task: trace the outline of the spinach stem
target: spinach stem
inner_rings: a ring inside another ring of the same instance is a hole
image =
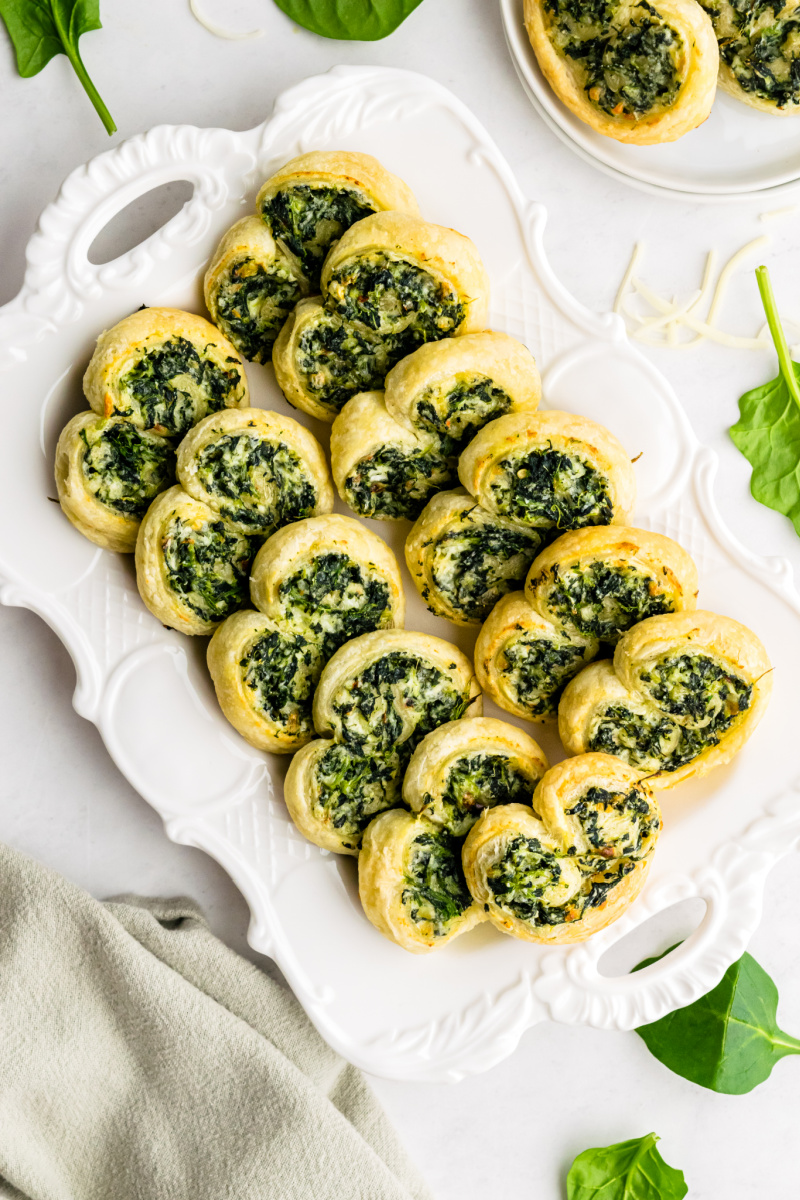
[[[77,46],[73,44],[69,31],[64,29],[57,6],[53,5],[52,10],[52,15],[63,49],[110,137],[118,128],[92,81],[80,56]]]
[[[768,324],[778,357],[782,376],[791,396],[800,411],[800,388],[795,370],[795,363],[791,357],[788,345],[780,319],[768,270],[763,264],[756,269],[756,277]]]

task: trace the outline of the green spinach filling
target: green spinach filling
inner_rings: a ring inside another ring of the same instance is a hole
[[[302,296],[302,288],[286,264],[276,261],[268,267],[246,256],[235,262],[220,281],[216,296],[217,317],[226,334],[243,356],[253,362],[269,362],[274,342],[292,309]]]
[[[510,410],[512,400],[503,389],[496,387],[488,377],[475,376],[460,380],[447,392],[432,386],[423,391],[414,406],[413,422],[416,427],[436,435],[441,440],[442,453],[458,457],[467,444],[485,424]]]
[[[655,579],[629,566],[614,565],[601,561],[594,561],[588,564],[564,568],[556,564],[534,583],[535,590],[544,584],[546,606],[568,629],[584,637],[591,637],[614,644],[626,630],[647,617],[672,611],[673,604],[659,589]]]
[[[320,648],[301,635],[289,635],[275,631],[271,631],[256,639],[240,662],[244,685],[251,693],[251,703],[256,711],[263,713],[275,724],[290,734],[300,736],[313,732],[312,709],[313,695],[324,661]]]
[[[210,443],[199,453],[197,460],[197,476],[207,494],[223,515],[254,533],[268,534],[281,526],[313,515],[317,499],[316,489],[302,461],[295,451],[282,442],[272,442],[253,434],[240,433],[225,435]]]
[[[431,576],[434,586],[463,617],[474,622],[483,622],[503,595],[521,585],[542,544],[542,537],[534,531],[515,530],[481,521],[472,521],[472,509],[461,513],[458,526],[449,528],[435,541],[431,561]],[[427,587],[422,593],[425,600],[428,596]]]
[[[338,413],[346,402],[355,394],[382,388],[386,375],[396,360],[382,340],[374,334],[328,312],[321,312],[318,320],[304,328],[298,340],[296,363],[298,371],[303,375],[305,387],[318,402],[333,413]]]
[[[183,604],[205,621],[220,621],[245,604],[248,596],[249,571],[252,549],[249,539],[238,534],[222,521],[206,522],[197,529],[179,517],[173,517],[162,539],[163,561],[169,585]]]
[[[326,660],[346,641],[386,625],[391,616],[389,587],[384,580],[370,575],[347,555],[339,552],[329,552],[317,556],[280,584],[279,596],[288,620],[293,623],[300,623],[322,644],[322,652]]]
[[[666,109],[674,103],[682,85],[681,64],[684,53],[683,39],[646,0],[632,6],[613,0],[546,0],[546,9],[552,19],[549,36],[557,52],[571,61],[575,73],[588,98],[596,107],[610,116],[635,119]]]
[[[274,238],[282,243],[299,262],[305,275],[314,288],[318,288],[324,260],[333,242],[339,239],[353,224],[375,212],[377,208],[362,191],[323,185],[292,184],[283,188],[262,205],[262,217],[269,224]]]
[[[569,900],[571,889],[562,869],[562,856],[542,846],[539,839],[517,835],[507,845],[502,855],[492,865],[487,875],[487,882],[495,903],[517,919],[539,925],[558,925],[567,921],[567,903],[549,904],[547,899],[554,894],[560,899]]]
[[[371,751],[365,755],[350,747],[339,743],[332,743],[319,758],[314,769],[314,785],[317,805],[330,825],[339,832],[347,849],[360,849],[363,832],[377,814],[398,804],[400,789],[400,770],[397,755],[390,753],[383,755]]]
[[[505,662],[501,669],[503,689],[533,716],[540,717],[555,715],[561,693],[566,685],[578,672],[586,662],[586,647],[574,644],[567,639],[550,638],[522,633],[504,646],[503,655]]]
[[[144,351],[138,361],[119,381],[122,407],[114,408],[119,415],[131,415],[147,429],[153,429],[171,436],[181,437],[206,414],[218,411],[237,400],[237,391],[242,379],[237,360],[230,358],[232,366],[227,370],[201,354],[192,342],[182,337],[173,337],[157,348]]]
[[[386,444],[358,462],[344,483],[348,504],[362,516],[414,520],[425,506],[431,494],[454,484],[456,480],[455,462],[433,449],[403,449]]]
[[[79,431],[85,446],[82,468],[87,488],[99,502],[121,515],[136,518],[143,517],[153,498],[174,481],[175,455],[169,442],[155,434],[140,430],[130,422],[123,420],[111,420]]]
[[[636,859],[641,857],[642,846],[660,826],[658,820],[653,814],[646,798],[639,789],[634,788],[627,793],[612,792],[601,787],[591,786],[564,815],[577,817],[588,845],[588,852],[581,854],[579,860],[582,870],[587,873],[604,872],[609,861],[623,857]],[[577,848],[571,847],[568,853],[575,854]]]
[[[347,320],[360,323],[387,340],[396,359],[405,356],[424,343],[451,336],[466,317],[466,307],[452,290],[418,265],[382,252],[374,252],[338,266],[331,276],[327,304]]]
[[[456,839],[443,831],[435,833],[420,833],[411,844],[402,893],[402,901],[414,923],[429,927],[434,937],[446,936],[452,922],[463,914],[472,904],[472,898],[467,887],[461,863],[461,846]]]
[[[662,656],[649,670],[640,672],[639,679],[655,702],[665,711],[676,718],[685,718],[690,725],[703,728],[726,729],[739,714],[749,708],[752,696],[752,687],[732,672],[724,669],[715,659],[699,653]]]
[[[510,456],[497,464],[501,472],[489,486],[498,512],[524,524],[563,531],[591,525],[610,524],[614,514],[607,478],[587,462],[576,455],[570,455],[548,447]]]
[[[730,69],[742,90],[779,108],[800,105],[800,13],[796,4],[770,0],[720,0],[716,3],[699,0],[713,22],[722,60]]]
[[[441,821],[452,834],[462,836],[467,833],[485,808],[512,803],[530,803],[534,785],[528,775],[517,762],[505,755],[477,752],[460,757],[448,772],[443,793],[438,801],[428,792],[425,796],[427,814],[434,820]]]

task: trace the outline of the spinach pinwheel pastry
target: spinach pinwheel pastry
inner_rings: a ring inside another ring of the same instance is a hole
[[[102,418],[90,410],[74,416],[61,433],[56,450],[55,475],[59,500],[63,511],[78,531],[97,545],[115,551],[133,553],[141,519],[155,496],[174,482],[175,454],[170,442],[157,434],[139,428],[131,422],[120,417]]]
[[[376,213],[351,227],[326,257],[322,277],[322,293],[326,306],[344,319],[371,329],[388,343],[396,362],[424,343],[484,329],[488,313],[489,283],[487,274],[473,241],[453,230],[432,224],[403,212]]]
[[[260,611],[236,612],[217,629],[208,647],[208,664],[223,713],[244,738],[258,749],[291,754],[313,738],[312,703],[314,691],[325,662],[346,641],[367,632],[404,626],[405,600],[397,560],[383,541],[353,519],[340,515],[325,515],[297,522],[275,533],[260,549],[253,564],[250,583],[252,601]]]
[[[417,214],[418,206],[411,191],[403,181],[390,173],[371,155],[345,151],[306,153],[288,162],[262,186],[257,198],[256,209],[281,249],[293,262],[297,274],[302,276],[314,290],[318,289],[323,262],[332,244],[354,224],[379,211],[388,210]]]
[[[437,493],[431,498],[410,531],[405,544],[406,562],[415,584],[430,611],[459,625],[481,625],[503,595],[521,587],[542,545],[543,535],[534,529],[527,529],[506,518],[490,514],[462,489]]]
[[[551,535],[589,525],[625,524],[635,503],[636,485],[631,461],[616,438],[605,428],[585,418],[558,411],[536,413],[511,413],[488,423],[475,437],[460,457],[458,472],[461,483],[486,511]]]
[[[747,627],[732,619],[705,610],[653,616],[630,629],[617,644],[613,661],[604,660],[587,667],[565,689],[559,708],[559,735],[567,753],[581,754],[588,750],[615,755],[647,779],[654,788],[670,788],[688,778],[699,777],[731,760],[754,731],[767,706],[772,687],[771,666],[763,645]]]
[[[383,391],[373,391],[360,394],[349,400],[333,424],[330,441],[332,474],[340,497],[357,515],[382,520],[414,519],[427,502],[431,494],[455,482],[455,462],[443,452],[436,436],[414,433],[398,423],[387,411]]]
[[[720,48],[719,86],[734,97],[761,111],[780,115],[797,114],[800,110],[800,0],[755,0],[699,0],[710,19]]]
[[[324,454],[320,445],[311,433],[292,418],[258,408],[230,409],[204,418],[181,442],[177,457],[178,479],[187,493],[216,511],[235,529],[244,534],[268,536],[280,527],[307,517],[330,512],[333,506],[333,491]]]
[[[244,606],[247,598],[249,572],[253,551],[252,541],[223,519],[217,511],[191,497],[178,485],[160,494],[149,508],[140,526],[135,549],[137,584],[144,603],[163,624],[189,635],[209,634],[231,613]]]
[[[319,297],[311,297],[301,301],[293,311],[280,333],[273,349],[273,364],[278,384],[290,405],[313,417],[329,423],[333,421],[346,402],[357,393],[381,387],[392,362],[388,346],[380,337],[366,327],[347,321],[327,308]]]
[[[484,331],[425,344],[402,360],[388,373],[385,384],[385,401],[387,409],[394,419],[410,431],[434,435],[439,439],[445,453],[457,457],[472,438],[487,422],[509,412],[536,410],[541,396],[541,382],[533,356],[523,344],[503,333]]]
[[[249,404],[248,386],[242,361],[234,346],[213,324],[196,315],[169,308],[143,309],[127,317],[101,335],[84,377],[84,391],[91,408],[102,417],[123,416],[143,430],[178,439],[207,414],[230,407],[241,408]]]
[[[307,291],[307,285],[297,276],[293,262],[280,250],[266,225],[258,217],[250,216],[239,220],[223,237],[209,265],[204,282],[205,302],[212,319],[242,355],[251,362],[270,362],[274,341],[293,309]]]
[[[474,901],[466,885],[461,859],[461,843],[439,825],[400,809],[394,809],[378,815],[367,827],[358,861],[359,893],[365,913],[373,925],[387,938],[411,953],[426,953],[438,948],[486,919],[484,912]]]
[[[502,708],[532,720],[542,720],[555,715],[561,690],[599,651],[601,642],[615,644],[628,629],[649,617],[663,613],[695,609],[698,571],[688,553],[669,537],[630,527],[614,525],[584,528],[562,535],[533,560],[523,593],[510,593],[497,604],[479,633],[475,650],[476,671],[482,686]]]
[[[606,754],[587,754],[555,765],[544,776],[533,795],[532,808],[516,804],[491,808],[483,813],[466,838],[463,850],[463,865],[469,890],[495,926],[512,936],[529,941],[554,945],[582,941],[617,920],[642,890],[661,828],[661,815],[655,797],[636,771]]]
[[[434,730],[423,739],[412,756],[403,782],[403,801],[411,810],[457,837],[464,837],[484,810],[502,804],[530,802],[535,787],[548,768],[547,758],[534,739],[516,727],[495,718],[477,717],[451,722]]]
[[[399,805],[404,771],[417,745],[434,727],[468,716],[481,715],[481,700],[471,663],[457,648],[440,639],[417,633],[390,630],[365,634],[339,648],[322,671],[313,704],[314,725],[321,739],[308,744],[293,758],[285,783],[285,802],[296,825],[309,840],[326,849],[345,854],[358,855],[364,829],[376,814]]]
[[[576,117],[598,132],[622,142],[645,145],[674,141],[700,125],[708,117],[715,95],[719,59],[711,21],[695,0],[635,0],[634,4],[615,0],[524,0],[524,21],[539,66],[556,95]]]

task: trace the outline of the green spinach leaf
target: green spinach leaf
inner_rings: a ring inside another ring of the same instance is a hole
[[[58,54],[63,53],[67,56],[109,134],[116,132],[116,125],[90,78],[80,56],[78,45],[80,37],[86,32],[102,29],[98,0],[0,0],[0,14],[6,26],[14,47],[20,76],[27,78],[35,76]]]
[[[739,1095],[749,1092],[768,1078],[776,1062],[787,1055],[800,1054],[800,1041],[782,1032],[777,1024],[778,991],[772,979],[748,953],[732,965],[715,988],[697,1001],[637,1030],[654,1056],[672,1071],[701,1086],[719,1093]],[[672,947],[663,954],[640,963],[634,970],[643,969],[671,952]]]
[[[776,379],[743,395],[739,401],[740,419],[730,430],[732,440],[752,465],[751,493],[757,501],[789,517],[800,535],[800,365],[792,360],[779,317],[767,268],[762,266],[755,271],[772,338],[778,354],[780,373]]]
[[[586,1150],[574,1160],[567,1177],[567,1200],[682,1200],[688,1191],[683,1172],[667,1165],[656,1148],[658,1136],[651,1134],[607,1147]]]
[[[275,0],[279,8],[298,24],[315,33],[331,39],[370,41],[382,39],[395,31],[404,20],[418,7],[422,0]]]

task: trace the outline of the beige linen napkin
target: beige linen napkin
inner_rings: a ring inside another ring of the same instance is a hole
[[[193,901],[125,899],[105,905],[18,853],[0,845],[0,1196],[43,1200],[430,1200],[362,1076],[324,1044],[291,994],[213,937]]]

